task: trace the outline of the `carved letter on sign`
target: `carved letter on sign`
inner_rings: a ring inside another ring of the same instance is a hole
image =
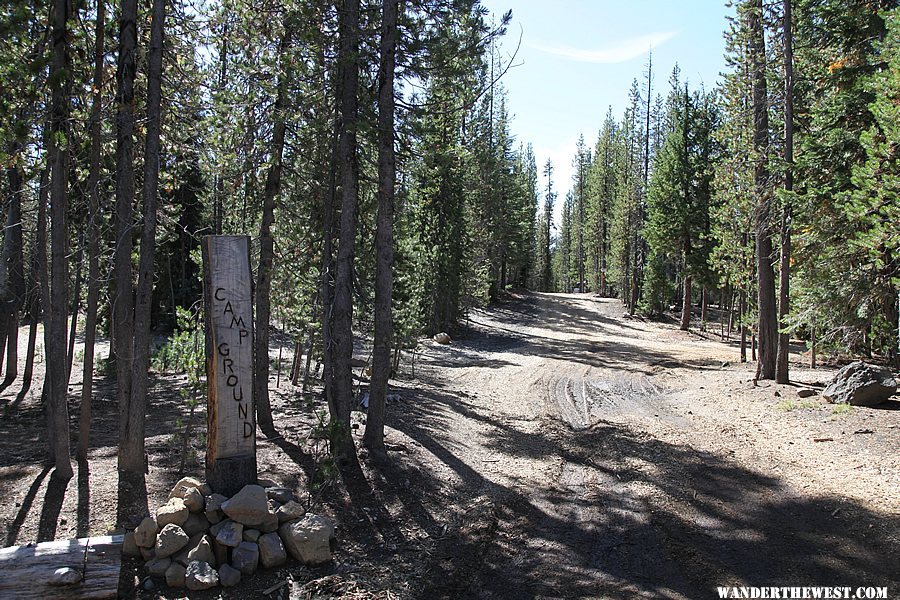
[[[249,254],[250,242],[248,236],[206,236],[203,240],[204,288],[206,323],[206,365],[208,396],[208,443],[206,459],[206,479],[216,492],[231,496],[245,485],[256,483],[255,414],[252,392],[254,375],[253,318]]]

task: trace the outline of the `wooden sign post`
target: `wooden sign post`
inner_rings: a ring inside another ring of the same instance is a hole
[[[255,484],[257,479],[255,434],[256,426],[253,393],[254,363],[253,320],[250,259],[250,241],[248,236],[211,236],[203,237],[204,294],[206,322],[206,369],[208,386],[206,479],[214,491],[230,497],[247,484]]]

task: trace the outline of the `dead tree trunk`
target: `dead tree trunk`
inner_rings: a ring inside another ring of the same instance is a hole
[[[395,187],[396,169],[394,149],[394,78],[399,0],[384,0],[382,4],[381,58],[380,63],[378,102],[378,204],[376,238],[376,253],[375,325],[372,374],[370,386],[370,395],[364,441],[367,447],[377,452],[384,452],[384,415],[390,370],[390,349],[392,333],[392,288],[394,191]]]

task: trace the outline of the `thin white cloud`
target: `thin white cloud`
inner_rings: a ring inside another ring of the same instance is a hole
[[[578,61],[607,64],[626,62],[645,54],[652,48],[657,48],[676,35],[677,31],[658,32],[617,41],[602,48],[590,50],[559,46],[555,47],[538,44],[527,44],[532,48],[547,53]]]

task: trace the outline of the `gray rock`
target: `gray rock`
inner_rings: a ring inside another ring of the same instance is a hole
[[[148,561],[156,558],[156,553],[154,547],[149,548],[139,547],[141,557],[144,561]]]
[[[165,578],[167,586],[174,588],[184,588],[186,584],[186,567],[180,563],[173,562],[165,572]]]
[[[205,499],[197,487],[186,490],[183,500],[184,504],[192,514],[204,511],[205,507]]]
[[[141,556],[140,550],[135,541],[135,535],[133,531],[129,531],[124,534],[123,542],[122,555],[131,558],[136,558]]]
[[[186,566],[191,561],[187,559],[190,551],[197,547],[203,537],[204,534],[200,533],[190,537],[188,544],[177,553],[172,556],[172,560]]]
[[[218,540],[212,539],[212,545],[216,560],[218,565],[227,564],[229,561],[229,553],[230,547],[224,545],[217,541]]]
[[[151,575],[160,577],[164,575],[167,570],[171,565],[173,561],[169,558],[157,558],[150,561],[146,564],[146,568],[149,574]]]
[[[199,561],[193,561],[186,567],[185,582],[186,586],[189,590],[196,591],[209,589],[219,584],[218,572],[207,563]]]
[[[157,558],[163,558],[168,557],[176,553],[188,544],[190,539],[183,529],[177,525],[171,523],[164,526],[157,536],[155,550]]]
[[[241,581],[241,571],[238,570],[227,564],[223,564],[218,571],[219,581],[223,587],[234,587]]]
[[[149,548],[154,546],[159,528],[156,521],[153,517],[145,517],[134,531],[134,539],[136,546],[144,548]]]
[[[259,547],[254,542],[242,542],[238,547],[233,550],[231,563],[233,567],[237,569],[244,575],[251,575],[256,571],[259,561]]]
[[[198,488],[203,496],[206,497],[214,493],[210,485],[206,483],[204,483]]]
[[[257,542],[261,534],[261,532],[257,530],[253,529],[245,529],[243,532],[243,541]]]
[[[331,560],[329,541],[334,536],[334,526],[331,520],[323,516],[307,513],[302,520],[285,523],[279,528],[279,534],[287,550],[295,559],[305,564],[321,564]]]
[[[228,517],[237,522],[250,527],[255,527],[260,525],[264,522],[269,511],[268,500],[264,488],[258,485],[246,485],[234,496],[221,504],[221,508]]]
[[[267,514],[266,518],[262,524],[257,527],[262,533],[272,533],[278,531],[279,523],[277,515],[273,512]]]
[[[306,511],[305,507],[294,501],[290,501],[276,511],[276,515],[280,524],[290,521],[296,520],[301,518],[305,515]]]
[[[273,487],[265,489],[268,498],[277,502],[283,505],[293,500],[293,493],[291,489],[282,487]]]
[[[797,391],[797,397],[804,398],[811,397],[816,395],[816,391],[812,389],[808,388],[799,388]]]
[[[185,523],[189,515],[189,511],[182,499],[177,497],[169,500],[167,504],[161,506],[157,509],[156,516],[156,520],[157,524],[160,528],[164,528],[168,524],[174,524],[180,526]]]
[[[237,547],[243,540],[242,534],[243,528],[243,524],[230,520],[226,520],[212,527],[210,531],[218,542],[226,546],[233,547]]]
[[[49,585],[59,587],[73,585],[81,582],[83,576],[80,570],[70,567],[62,567],[56,569],[51,575],[48,581]]]
[[[145,591],[149,591],[153,590],[156,586],[155,581],[154,583],[153,579],[148,577],[144,580],[143,584],[143,588]]]
[[[210,523],[214,524],[219,522],[225,517],[221,509],[221,504],[227,501],[227,497],[221,494],[212,494],[206,497],[205,508],[205,514]]]
[[[822,395],[828,402],[838,404],[849,404],[859,406],[873,406],[888,400],[897,390],[898,384],[890,369],[856,361],[840,369],[835,375],[831,383],[827,386]]]
[[[196,489],[202,485],[198,478],[187,476],[179,480],[172,489],[169,495],[169,499],[176,498],[184,498],[187,493],[192,489]]]
[[[209,521],[203,513],[192,513],[185,522],[182,527],[188,535],[192,537],[200,533],[204,533],[209,529],[210,525]]]
[[[287,560],[287,556],[286,551],[281,539],[277,533],[268,533],[260,536],[258,541],[260,562],[264,568],[274,568],[285,564]]]
[[[196,561],[205,562],[216,568],[218,563],[216,559],[215,553],[212,547],[212,539],[208,536],[203,536],[197,545],[189,551],[187,556],[188,562]]]

